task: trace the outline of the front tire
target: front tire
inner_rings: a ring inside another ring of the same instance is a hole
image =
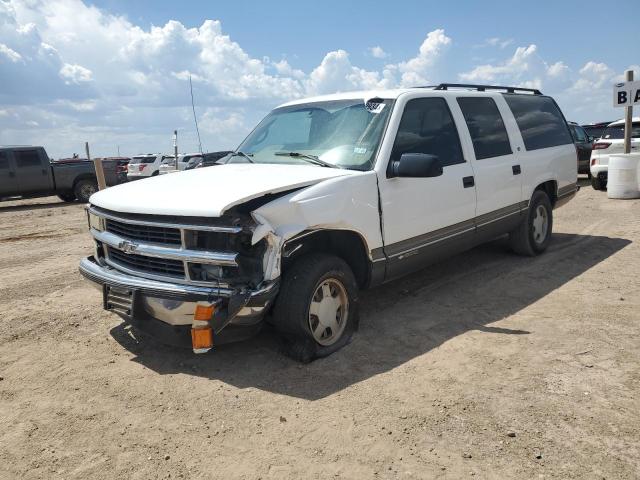
[[[98,186],[96,180],[88,179],[84,179],[77,182],[74,188],[74,192],[76,197],[80,202],[84,203],[88,203],[89,199],[93,193],[98,192]]]
[[[346,263],[338,257],[326,254],[310,254],[298,260],[284,275],[273,313],[273,323],[284,340],[284,353],[298,361],[306,363],[318,358],[326,357],[348,344],[358,325],[358,286],[352,271]]]
[[[535,256],[540,254],[545,251],[551,238],[553,222],[553,212],[550,200],[547,194],[537,189],[532,196],[525,217],[517,228],[509,234],[509,242],[512,249],[515,253],[526,256]]]

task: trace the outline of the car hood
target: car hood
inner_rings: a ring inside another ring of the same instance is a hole
[[[316,184],[326,179],[349,175],[357,175],[362,172],[305,165],[247,164],[229,164],[185,171],[168,175],[159,176],[111,187],[96,193],[90,197],[90,204],[106,209],[119,212],[164,215],[218,217],[231,207],[261,196]]]

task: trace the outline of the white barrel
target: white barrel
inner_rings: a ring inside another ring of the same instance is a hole
[[[640,198],[640,187],[639,183],[640,173],[640,153],[633,153],[629,154],[615,154],[609,156],[608,174],[607,183],[607,198],[620,199]]]

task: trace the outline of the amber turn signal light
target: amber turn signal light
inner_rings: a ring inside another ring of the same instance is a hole
[[[197,304],[194,314],[194,320],[201,321],[206,321],[210,320],[213,314],[215,309],[215,305],[203,305]]]
[[[194,350],[206,349],[210,349],[213,345],[213,337],[212,330],[209,326],[208,328],[203,328],[191,329],[192,346]]]

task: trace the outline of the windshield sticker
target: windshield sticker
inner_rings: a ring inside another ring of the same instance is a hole
[[[365,154],[367,150],[367,148],[361,147],[354,147],[353,152],[356,154]]]
[[[366,110],[370,112],[375,114],[379,113],[384,109],[385,105],[384,103],[379,103],[375,101],[379,99],[372,99],[365,102],[365,106]]]

